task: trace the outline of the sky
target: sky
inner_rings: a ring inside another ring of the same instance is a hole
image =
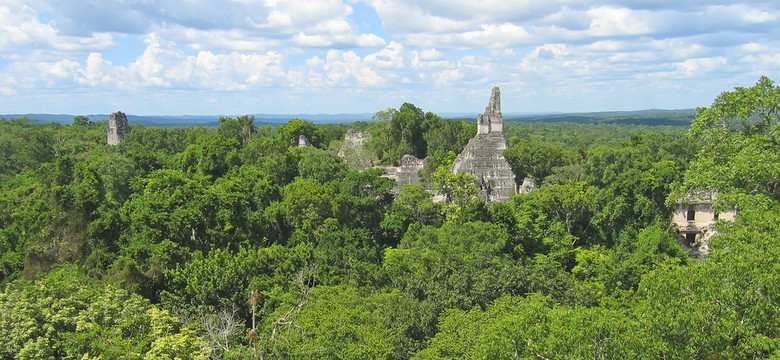
[[[780,81],[780,1],[662,0],[230,0],[2,0],[0,7],[0,113],[103,114],[120,111],[136,115],[205,115],[373,113],[408,102],[434,113],[480,113],[485,109],[493,86],[501,87],[503,113],[566,112],[691,108],[710,105],[719,93],[741,86],[753,86],[761,75]]]

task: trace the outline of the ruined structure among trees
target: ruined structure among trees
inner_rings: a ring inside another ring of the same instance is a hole
[[[693,192],[682,198],[677,200],[675,212],[672,219],[672,224],[681,246],[692,255],[707,255],[709,252],[709,245],[708,241],[715,233],[714,228],[717,220],[722,220],[735,221],[736,212],[733,210],[718,212],[713,205],[714,201],[718,195],[709,191],[702,191],[700,192]]]
[[[125,136],[130,133],[131,129],[130,129],[126,115],[123,112],[119,111],[118,112],[112,113],[109,118],[107,132],[107,144],[113,146],[117,145],[124,140]]]
[[[305,135],[301,134],[302,135],[299,135],[297,147],[310,147],[312,146],[311,142],[307,139]]]
[[[384,177],[390,178],[396,181],[396,185],[393,189],[393,193],[397,195],[400,191],[401,187],[408,184],[413,185],[425,185],[425,179],[419,175],[424,168],[428,159],[420,159],[408,154],[402,157],[401,165],[396,167],[384,167],[386,174]]]
[[[355,131],[354,129],[349,129],[345,134],[344,143],[341,149],[339,150],[338,155],[343,158],[346,165],[350,168],[362,171],[372,166],[373,164],[371,155],[364,145],[370,139],[370,135]]]
[[[510,165],[502,154],[508,148],[508,144],[503,134],[503,120],[501,109],[499,88],[495,87],[492,91],[490,101],[484,113],[477,116],[477,135],[472,138],[451,167],[452,173],[467,173],[473,175],[477,178],[476,184],[481,190],[478,196],[488,203],[509,201],[516,192],[515,176]]]
[[[528,177],[526,177],[523,182],[521,186],[518,189],[518,193],[525,194],[526,194],[539,189],[539,186],[536,180],[532,178]]]

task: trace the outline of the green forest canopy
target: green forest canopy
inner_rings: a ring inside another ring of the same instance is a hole
[[[0,359],[194,359],[301,358],[367,359],[522,358],[536,359],[581,358],[767,358],[780,356],[780,271],[778,267],[780,212],[779,88],[763,77],[754,86],[721,93],[711,107],[699,109],[691,127],[653,127],[623,124],[507,123],[506,133],[511,147],[504,153],[519,179],[532,176],[543,185],[539,190],[490,206],[469,197],[452,197],[453,203],[437,203],[423,186],[405,186],[396,198],[390,193],[394,181],[381,177],[382,169],[353,170],[336,154],[347,125],[319,125],[296,119],[278,127],[255,128],[250,117],[222,118],[218,129],[134,127],[123,143],[115,147],[105,145],[106,123],[75,120],[73,125],[43,124],[26,119],[0,120],[0,308]],[[375,164],[394,164],[406,153],[429,157],[428,174],[450,163],[476,131],[472,123],[445,119],[409,104],[379,112],[375,120],[351,125],[371,135],[368,145]],[[712,254],[704,260],[691,260],[679,246],[669,225],[673,200],[692,189],[719,190],[721,206],[739,208],[737,222],[718,224],[719,235],[711,239]],[[468,195],[470,183],[452,179],[447,183]],[[294,145],[302,133],[316,146],[301,149]]]

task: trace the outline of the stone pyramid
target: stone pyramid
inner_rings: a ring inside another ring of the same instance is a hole
[[[473,175],[477,178],[476,184],[481,190],[478,196],[488,203],[509,201],[516,192],[515,176],[509,164],[503,155],[503,151],[507,149],[508,145],[503,134],[503,120],[500,101],[500,91],[498,87],[494,87],[487,107],[484,114],[478,115],[477,122],[478,127],[476,136],[470,140],[468,144],[453,164],[450,170],[453,174],[466,173]]]

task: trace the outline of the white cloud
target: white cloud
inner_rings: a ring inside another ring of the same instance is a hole
[[[112,63],[102,58],[101,54],[97,53],[91,53],[88,57],[85,63],[85,67],[78,70],[82,77],[78,78],[77,82],[94,86],[96,85],[109,84],[115,83],[116,75],[117,75]],[[71,63],[64,59],[62,63],[69,63],[72,65],[70,69],[75,69],[75,66]]]
[[[353,83],[357,85],[373,87],[383,84],[385,80],[373,69],[368,66],[355,52],[351,51],[329,50],[327,54],[326,61],[324,68],[327,72],[327,76],[332,84],[342,86]]]
[[[448,86],[452,82],[460,80],[464,78],[464,76],[459,69],[448,69],[434,74],[435,84],[438,86]]]
[[[49,73],[59,78],[66,78],[70,77],[80,68],[80,64],[78,62],[69,60],[64,58],[62,61],[54,63],[49,70]]]
[[[375,53],[369,55],[364,58],[366,62],[380,68],[387,69],[391,68],[400,69],[407,67],[407,62],[405,61],[406,53],[404,46],[402,44],[395,42],[391,42],[388,46]]]
[[[759,52],[765,52],[770,50],[770,47],[765,45],[753,42],[745,44],[740,47],[743,51],[752,53]]]
[[[385,40],[373,34],[356,34],[352,33],[321,35],[308,35],[302,32],[296,35],[293,39],[296,44],[308,47],[337,47],[353,45],[363,47],[378,47],[386,44]]]
[[[648,33],[651,29],[643,20],[641,14],[637,14],[636,12],[626,8],[617,8],[604,6],[592,9],[586,12],[591,19],[590,29],[593,36],[599,36],[635,35]]]
[[[142,85],[146,85],[158,87],[167,87],[171,86],[170,81],[164,77],[164,70],[173,66],[187,56],[178,48],[174,42],[163,39],[155,33],[150,33],[145,40],[147,47],[143,54],[134,62],[129,67],[132,72],[140,77]]]
[[[306,64],[307,66],[312,68],[314,67],[318,67],[324,64],[324,60],[322,59],[318,56],[314,56],[311,58],[306,60]]]
[[[418,53],[421,60],[427,61],[431,61],[440,60],[444,58],[444,53],[436,49],[424,49]]]
[[[277,49],[284,46],[284,42],[279,39],[265,38],[248,34],[240,30],[235,29],[229,30],[210,30],[206,31],[190,28],[186,28],[176,27],[168,30],[170,36],[191,49],[196,51],[207,50],[263,51]]]
[[[128,34],[141,35],[156,33],[178,42],[184,47],[195,50],[276,51],[293,41],[302,46],[329,47],[382,47],[387,41],[374,34],[361,32],[346,19],[354,12],[352,8],[340,0],[231,1],[187,0],[185,5],[179,0],[153,0],[122,2],[113,1],[91,2],[65,2],[54,0],[30,0],[38,11],[18,0],[7,0],[11,2],[0,6],[0,23],[9,25],[0,25],[0,51],[5,43],[22,44],[32,46],[45,46],[64,51],[96,51],[115,45],[111,34]],[[47,24],[40,23],[37,16],[39,12],[51,13],[53,19]]]
[[[44,24],[39,20],[37,11],[22,1],[18,0],[6,0],[0,6],[0,54],[0,58],[8,58],[26,49],[36,49],[47,48],[57,51],[93,51],[102,50],[114,44],[111,34],[92,34],[88,36],[64,36],[59,33],[53,22]]]
[[[412,55],[411,66],[414,69],[422,70],[429,69],[435,69],[448,68],[453,66],[453,64],[450,60],[446,58],[444,53],[435,49],[427,49],[420,51],[412,51],[411,54]]]
[[[728,64],[727,58],[718,56],[720,57],[702,58],[696,58],[690,59],[677,63],[677,70],[680,75],[690,77],[714,71]]]
[[[762,23],[772,22],[778,20],[778,13],[775,11],[769,12],[754,8],[747,5],[741,4],[738,4],[728,7],[736,12],[735,13],[739,14],[741,19],[746,22],[755,24]]]
[[[285,79],[287,75],[284,66],[285,57],[279,53],[271,51],[264,53],[214,53],[210,51],[201,51],[194,55],[187,55],[176,43],[153,33],[148,35],[145,41],[146,47],[143,53],[127,66],[117,65],[103,58],[102,54],[95,52],[90,54],[81,62],[65,59],[55,62],[38,62],[16,63],[12,77],[17,84],[20,80],[57,86],[79,85],[100,88],[140,89],[145,88],[178,88],[220,90],[238,90],[269,86]]]
[[[645,49],[655,52],[657,54],[662,54],[669,59],[684,59],[704,56],[708,51],[705,46],[693,41],[676,38],[676,39],[653,40]],[[654,59],[658,59],[657,55]]]
[[[631,94],[645,102],[655,98],[678,104],[693,96],[697,85],[710,89],[722,82],[728,90],[736,80],[763,75],[780,76],[780,2],[708,0],[675,1],[669,0],[552,0],[548,1],[394,0],[160,0],[82,2],[50,0],[4,0],[0,7],[0,107],[7,108],[23,100],[51,104],[43,95],[66,99],[68,93],[83,93],[85,101],[106,101],[114,88],[123,91],[123,98],[136,94],[155,100],[137,103],[163,104],[162,99],[211,99],[210,107],[224,102],[254,104],[259,93],[272,105],[288,102],[328,108],[350,104],[347,96],[355,96],[362,112],[399,104],[393,103],[366,109],[382,101],[406,101],[405,97],[416,96],[453,107],[442,111],[468,110],[470,98],[498,83],[535,106],[555,107],[555,99],[565,99],[567,106],[588,106],[592,96],[605,102]],[[338,93],[340,102],[320,98]],[[647,107],[664,107],[662,102]]]

